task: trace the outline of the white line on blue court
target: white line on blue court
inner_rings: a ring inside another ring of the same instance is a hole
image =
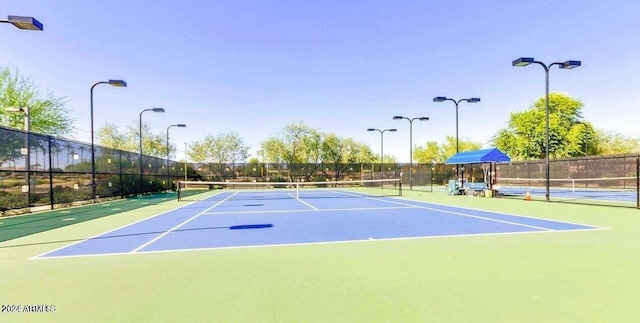
[[[240,192],[236,192],[231,195],[220,201],[209,208],[184,221],[176,226],[165,232],[153,239],[133,250],[129,253],[134,253],[143,248],[158,240],[177,229],[198,217],[208,211],[216,207],[224,202],[228,200],[232,197],[238,194]]]
[[[511,216],[531,219],[538,220],[550,221],[560,223],[575,225],[585,225],[585,224],[568,221],[564,221],[553,219],[548,219],[532,216],[520,215],[522,214],[506,213],[479,209],[460,206],[456,206],[438,203],[417,201],[393,197],[388,198],[395,199],[399,199],[403,201],[434,205],[438,206],[455,208],[473,211],[477,211],[486,212]],[[608,230],[611,229],[607,227],[588,225],[591,227]],[[343,191],[339,193],[344,193]]]
[[[515,222],[495,219],[487,217],[478,216],[474,215],[457,212],[449,211],[441,209],[428,207],[426,206],[416,205],[394,201],[391,201],[373,197],[366,197],[366,198],[374,200],[386,202],[388,203],[414,207],[415,208],[425,209],[445,213],[486,220],[514,225],[532,228],[541,230],[550,231],[555,231],[557,230],[547,228],[529,225],[519,223]],[[338,192],[347,195],[354,195],[344,192]]]
[[[183,208],[185,206],[180,206],[173,209],[165,211],[143,219],[130,223],[121,226],[89,237],[61,247],[55,249],[35,256],[29,259],[38,259],[41,257],[46,255],[74,245],[82,243],[86,241],[90,240],[127,227],[132,226],[144,221],[178,210]],[[123,214],[125,213],[120,213]],[[118,215],[113,215],[116,216]]]
[[[320,210],[319,209],[308,203],[301,199],[297,198],[296,199],[296,200],[309,207],[316,211]],[[294,195],[288,194],[292,196]]]
[[[381,207],[359,208],[339,208],[317,209],[311,210],[307,209],[303,210],[274,210],[252,211],[232,211],[224,212],[202,213],[205,215],[223,215],[246,214],[258,214],[281,213],[293,213],[316,212],[325,212],[348,211],[356,211],[379,210],[387,210],[402,209],[406,209],[417,208],[414,206],[392,206],[390,207]]]
[[[493,233],[461,234],[426,236],[404,237],[367,239],[332,241],[274,244],[239,246],[212,247],[196,248],[175,249],[167,250],[140,251],[135,253],[129,252],[120,252],[96,254],[90,254],[74,255],[37,258],[39,260],[48,259],[90,257],[113,256],[134,255],[179,252],[200,251],[237,249],[268,248],[277,247],[294,247],[299,246],[322,245],[369,242],[370,243],[392,241],[433,239],[448,238],[467,237],[490,236],[515,235],[522,234],[536,234],[547,233],[550,231],[532,231],[528,232],[497,232]],[[600,228],[595,227],[587,229],[581,229],[561,230],[566,232],[587,231],[599,230]]]

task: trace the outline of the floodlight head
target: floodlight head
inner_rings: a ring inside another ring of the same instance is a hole
[[[419,118],[418,119],[418,120],[423,121],[428,121],[429,119],[429,117],[421,117]]]
[[[31,30],[37,30],[42,31],[43,29],[43,25],[33,17],[15,16],[13,16],[9,15],[7,21],[5,21],[12,24],[15,26],[20,29]]]
[[[521,67],[526,66],[534,62],[534,58],[524,57],[522,57],[517,59],[512,62],[512,66],[516,66]]]
[[[447,100],[447,97],[442,97],[441,96],[433,98],[433,102],[443,102]]]
[[[186,127],[186,124],[178,124],[175,126],[180,127]]]
[[[165,112],[164,108],[152,108],[152,111],[155,112]]]
[[[111,86],[116,87],[127,87],[127,83],[123,80],[109,80],[108,82]]]
[[[8,107],[4,109],[6,110],[4,111],[11,112],[18,112],[27,113],[28,109],[29,108],[23,107]]]
[[[394,115],[393,120],[397,120],[404,119],[404,117],[402,116],[395,116]]]
[[[395,132],[398,130],[394,128],[392,129],[386,129],[386,130],[391,132]]]
[[[469,103],[475,103],[480,102],[480,98],[470,98],[465,100]]]
[[[563,63],[560,66],[561,69],[572,69],[581,66],[581,61],[574,61],[570,60]]]
[[[367,131],[373,131],[378,130],[373,128],[368,128]]]

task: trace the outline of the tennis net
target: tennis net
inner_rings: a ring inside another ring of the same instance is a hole
[[[637,177],[609,177],[609,178],[549,179],[549,196],[559,200],[577,199],[587,200],[591,199],[598,200],[621,201],[635,202],[637,197],[638,181]],[[542,178],[497,178],[494,187],[502,196],[523,196],[528,193],[532,195],[544,196],[546,191],[546,179]]]
[[[378,179],[373,180],[332,181],[316,182],[227,182],[205,181],[179,181],[178,186],[178,200],[200,200],[223,191],[230,191],[239,192],[248,199],[288,199],[333,198],[395,196],[402,196],[402,190],[401,179]]]

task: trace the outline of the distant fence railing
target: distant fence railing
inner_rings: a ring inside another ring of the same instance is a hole
[[[640,208],[640,155],[617,155],[615,156],[593,156],[550,160],[549,169],[550,167],[549,201],[572,203],[630,207]],[[545,160],[535,160],[533,161],[521,161],[497,165],[496,170],[497,184],[504,188],[505,196],[510,197],[520,198],[528,191],[531,195],[535,192],[544,192],[546,188]]]
[[[92,201],[92,176],[91,145],[75,141],[10,129],[0,127],[0,211],[19,209],[42,208],[77,204],[86,201]],[[137,153],[95,146],[95,169],[96,197],[100,199],[129,196],[171,189],[177,179],[184,178],[185,168],[190,166],[171,160],[156,157],[142,155],[142,176],[140,176],[140,157]],[[29,159],[25,146],[27,134],[29,137]]]
[[[449,180],[456,178],[456,165],[412,163],[411,167],[408,163],[303,163],[296,164],[274,163],[187,163],[142,155],[142,175],[140,171],[140,157],[138,153],[95,146],[95,193],[98,200],[132,196],[172,189],[178,180],[237,181],[285,181],[332,181],[401,178],[406,190],[433,192],[446,192],[445,186]],[[11,210],[52,209],[56,207],[89,203],[93,200],[91,148],[90,144],[50,136],[31,133],[29,139],[29,156],[30,166],[26,164],[26,132],[0,127],[0,216]],[[550,165],[552,183],[566,186],[564,179],[584,180],[572,182],[573,189],[583,184],[592,193],[577,197],[551,191],[551,200],[567,202],[640,207],[640,157],[633,155],[619,156],[606,156],[551,160]],[[496,165],[492,178],[530,179],[533,187],[544,185],[544,181],[532,180],[545,178],[545,160],[535,160]],[[465,165],[464,175],[467,182],[480,182],[488,179],[487,168],[480,165]],[[615,183],[608,189],[619,198],[606,197],[607,183]],[[601,178],[624,178],[622,188],[625,192],[620,192],[620,180],[608,181]],[[522,184],[522,180],[510,182],[497,184]]]

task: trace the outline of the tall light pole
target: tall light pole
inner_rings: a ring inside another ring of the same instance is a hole
[[[413,171],[413,167],[412,163],[413,159],[412,150],[412,124],[414,120],[425,121],[429,120],[429,118],[427,117],[418,117],[412,118],[401,116],[395,116],[394,115],[393,120],[400,120],[405,119],[409,121],[410,125],[410,169],[409,174],[410,186],[410,190],[412,190],[412,186],[413,180],[412,175]]]
[[[387,131],[391,132],[395,132],[398,130],[394,128],[390,129],[382,129],[370,128],[366,130],[369,131],[376,131],[380,132],[381,136],[381,164],[380,162],[381,167],[380,171],[381,175],[381,179],[382,179],[383,169],[383,157],[384,159],[383,149],[384,145],[383,144],[383,138],[384,132],[388,132]]]
[[[43,24],[39,22],[39,21],[32,17],[20,16],[15,16],[9,15],[7,19],[0,19],[0,23],[9,23],[20,29],[29,30],[34,30],[43,31]]]
[[[169,129],[172,127],[181,127],[183,128],[187,126],[184,124],[174,124],[167,127],[166,140],[166,145],[167,153],[166,157],[167,177],[167,183],[168,185],[170,181],[169,166],[169,157],[170,153],[169,138]]]
[[[30,111],[28,107],[9,107],[4,110],[8,112],[20,113],[24,113],[24,129],[26,133],[25,136],[25,147],[24,151],[25,159],[26,181],[26,186],[25,193],[27,193],[27,210],[30,206],[31,181],[30,162],[30,142],[31,130]]]
[[[127,83],[122,80],[108,80],[94,83],[91,87],[90,92],[90,105],[91,139],[91,177],[92,195],[92,199],[95,204],[96,200],[96,188],[95,175],[96,171],[95,158],[94,130],[94,124],[93,91],[96,86],[100,84],[108,84],[114,87],[126,87]]]
[[[550,140],[549,135],[549,71],[552,66],[557,65],[562,69],[572,69],[581,66],[581,61],[573,61],[571,60],[563,62],[555,62],[547,65],[542,62],[534,60],[534,58],[526,57],[522,57],[512,61],[512,66],[523,67],[533,63],[541,65],[545,71],[545,166],[546,170],[545,181],[546,190],[545,191],[545,198],[548,203],[550,200],[550,172],[549,149],[549,144]]]
[[[463,101],[465,101],[469,103],[476,103],[481,101],[480,98],[472,98],[455,100],[455,99],[444,97],[435,97],[434,99],[433,97],[433,102],[438,102],[451,101],[455,103],[456,111],[456,155],[459,151],[459,138],[458,115],[458,111],[459,103]],[[459,166],[460,165],[456,164],[456,177],[459,177]],[[464,172],[463,170],[462,176],[464,176]]]
[[[140,194],[143,194],[143,190],[144,186],[143,181],[143,161],[142,140],[142,114],[145,112],[149,111],[162,113],[166,111],[162,108],[153,108],[149,109],[144,109],[144,110],[140,112],[139,119],[139,158],[140,166],[139,164],[140,172]]]
[[[187,181],[187,144],[186,141],[184,144],[185,148],[184,155],[185,153],[184,162],[184,180]]]

